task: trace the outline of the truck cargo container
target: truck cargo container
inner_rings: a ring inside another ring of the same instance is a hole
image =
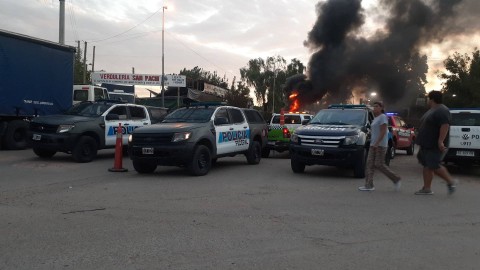
[[[27,147],[27,135],[30,120],[36,116],[62,113],[72,106],[72,92],[74,73],[74,67],[75,47],[62,45],[57,43],[3,30],[0,30],[0,146],[5,149],[22,149]]]

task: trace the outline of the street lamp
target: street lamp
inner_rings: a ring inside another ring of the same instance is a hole
[[[165,107],[164,100],[164,29],[165,13],[165,9],[167,9],[167,6],[163,6],[162,9],[162,72],[161,85],[162,107]]]

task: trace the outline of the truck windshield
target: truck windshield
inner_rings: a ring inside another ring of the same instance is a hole
[[[183,109],[179,109],[169,114],[165,118],[162,122],[165,123],[190,122],[195,123],[202,123],[210,121],[211,117],[215,110],[215,108],[185,108]]]
[[[93,117],[100,116],[109,108],[113,105],[112,104],[100,103],[93,103],[88,102],[84,103],[80,103],[73,106],[65,113],[69,115],[89,116]]]
[[[365,124],[366,116],[365,110],[361,110],[351,109],[347,110],[333,109],[326,109],[320,111],[310,122],[310,124],[338,125],[353,125],[362,126]]]

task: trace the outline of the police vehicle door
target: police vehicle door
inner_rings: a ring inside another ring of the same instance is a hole
[[[245,118],[241,110],[236,108],[227,108],[230,119],[232,123],[231,127],[233,128],[232,136],[234,152],[247,150],[249,148],[250,140],[250,131],[248,123]]]
[[[227,108],[221,107],[215,112],[214,117],[214,122],[216,137],[216,141],[217,155],[233,152],[233,146],[234,142],[228,139],[228,135],[233,129],[231,125],[230,119],[228,115]],[[222,120],[227,122],[222,123],[215,121],[218,119],[224,119]]]
[[[142,106],[128,105],[128,110],[129,114],[128,125],[126,125],[126,129],[127,135],[122,137],[123,141],[123,145],[127,145],[128,143],[128,137],[131,133],[132,135],[133,130],[139,127],[149,125],[151,124],[151,120],[149,116],[148,112],[146,108]]]
[[[128,142],[128,131],[132,132],[131,131],[131,127],[135,122],[131,120],[128,113],[127,106],[123,104],[115,105],[110,108],[107,112],[105,117],[105,146],[115,146],[116,140],[117,130],[120,123],[122,126],[122,141],[125,146]],[[108,115],[114,115],[118,116],[118,119],[106,120]]]

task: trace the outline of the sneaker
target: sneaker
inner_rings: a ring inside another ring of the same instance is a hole
[[[447,184],[447,188],[448,192],[449,195],[453,194],[456,190],[456,186],[458,183],[459,182],[458,179],[453,179],[452,184]]]
[[[415,192],[414,194],[417,195],[432,195],[434,194],[433,191],[422,188],[423,189],[419,189],[421,190]]]
[[[399,191],[401,187],[401,180],[398,180],[398,181],[394,183],[394,189],[395,191]]]
[[[359,189],[357,190],[362,191],[374,191],[375,189],[375,187],[372,187],[362,186],[357,188]]]

